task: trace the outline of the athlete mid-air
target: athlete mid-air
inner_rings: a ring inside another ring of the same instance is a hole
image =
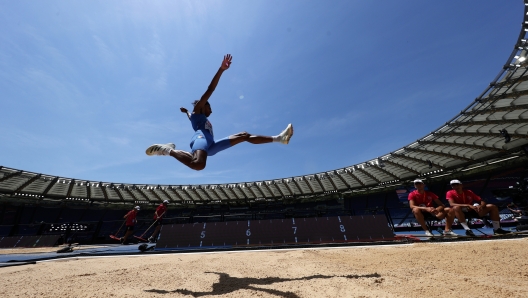
[[[286,129],[276,136],[265,136],[255,135],[245,132],[241,132],[219,140],[215,142],[212,126],[208,119],[212,112],[211,106],[208,101],[218,83],[223,72],[230,67],[232,56],[228,54],[225,55],[221,65],[211,82],[207,90],[200,99],[193,102],[194,108],[191,114],[184,108],[179,109],[183,112],[187,114],[195,132],[190,142],[191,153],[181,150],[176,150],[174,143],[160,144],[155,144],[149,147],[146,151],[146,155],[170,155],[188,167],[195,170],[201,170],[205,168],[206,164],[207,156],[212,156],[219,152],[242,142],[248,142],[254,144],[262,144],[274,142],[279,142],[287,145],[293,134],[293,127],[290,123]]]

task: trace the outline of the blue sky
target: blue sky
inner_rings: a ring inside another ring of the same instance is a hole
[[[196,184],[238,182],[290,177],[336,169],[376,158],[411,143],[440,126],[463,109],[486,88],[507,61],[520,31],[524,6],[522,1],[418,1],[338,1],[265,0],[251,1],[0,1],[0,165],[49,175],[107,182],[163,184]],[[211,119],[217,139],[242,131],[264,135],[277,135],[291,121],[296,131],[289,145],[276,144],[254,145],[243,143],[209,158],[205,170],[198,172],[189,169],[171,157],[148,157],[144,152],[150,144],[173,142],[179,149],[188,150],[193,131],[185,115],[179,112],[180,106],[191,108],[191,102],[202,96],[226,53],[233,54],[233,65],[225,73],[210,100],[213,110]]]

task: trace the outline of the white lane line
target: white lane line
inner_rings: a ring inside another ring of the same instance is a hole
[[[236,251],[222,251],[200,252],[188,252],[182,251],[182,255],[210,254],[238,253],[245,253],[268,252],[280,252],[289,251],[312,250],[319,250],[342,249],[367,248],[396,247],[408,246],[413,244],[407,243],[402,244],[378,245],[344,246],[346,247],[315,247],[301,248],[267,249],[259,249],[251,250],[251,249]],[[151,257],[160,256],[175,255],[180,254],[175,251],[169,253],[143,254],[127,255],[123,255],[115,254],[117,255],[93,256],[75,256],[63,258],[58,258],[46,260],[37,261],[37,263],[44,262],[48,262],[66,260],[78,259],[99,258],[105,258],[128,257]]]

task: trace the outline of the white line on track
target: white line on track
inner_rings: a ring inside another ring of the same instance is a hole
[[[405,244],[375,245],[350,246],[338,247],[316,247],[298,248],[276,249],[259,249],[251,250],[251,249],[236,251],[227,251],[195,252],[187,252],[181,251],[183,255],[210,254],[238,253],[245,253],[268,252],[279,252],[290,251],[313,250],[319,250],[342,249],[365,248],[399,247],[413,245],[406,243]],[[132,257],[152,257],[159,256],[176,255],[181,254],[175,251],[170,253],[143,254],[125,255],[120,255],[90,256],[76,256],[61,258],[37,261],[37,263],[44,262],[59,261],[77,259],[100,258]]]

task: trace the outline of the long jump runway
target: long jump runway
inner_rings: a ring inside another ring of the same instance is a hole
[[[412,239],[402,238],[396,238],[392,241],[362,242],[337,243],[315,244],[298,244],[275,246],[227,247],[216,247],[210,248],[192,247],[187,249],[169,250],[155,248],[155,244],[143,244],[143,249],[141,250],[140,244],[131,244],[127,245],[115,244],[90,245],[82,246],[72,246],[72,251],[58,253],[67,246],[54,247],[46,249],[46,251],[35,252],[30,248],[4,249],[0,249],[0,267],[6,267],[33,264],[38,262],[74,258],[120,257],[125,256],[143,256],[165,254],[213,253],[253,251],[279,251],[292,250],[346,248],[357,247],[388,246],[400,246],[418,242],[418,237],[412,237]],[[471,241],[490,241],[525,238],[528,237],[527,233],[511,235],[510,237],[504,238],[468,238],[464,237],[454,238],[438,239],[427,241],[427,238],[421,238],[420,243],[447,243]],[[144,248],[148,248],[147,252]]]

